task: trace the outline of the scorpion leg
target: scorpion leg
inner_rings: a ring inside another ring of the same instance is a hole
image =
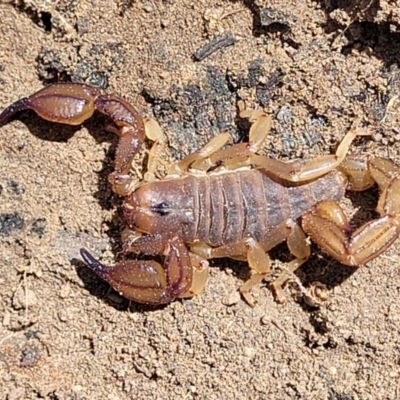
[[[346,169],[346,164],[340,168],[349,175],[351,184],[355,191],[365,186],[365,181],[371,178],[378,183],[381,192],[376,211],[382,216],[366,223],[348,236],[347,232],[334,216],[342,212],[340,206],[333,202],[321,202],[309,212],[302,217],[302,226],[304,230],[311,238],[316,243],[329,254],[343,264],[351,266],[360,266],[375,258],[388,248],[398,237],[400,233],[400,167],[389,160],[381,158],[375,158],[364,162],[364,173],[371,177],[367,179],[359,179],[360,169],[353,174],[352,170]]]
[[[362,191],[367,189],[375,185],[376,183],[374,179],[370,173],[365,173],[368,169],[367,161],[367,157],[364,155],[347,155],[345,159],[338,168],[340,170],[345,174],[348,181],[347,186],[348,190],[357,191]],[[384,176],[377,177],[377,182],[387,183],[387,178]],[[388,160],[384,160],[391,164],[388,167],[390,170],[393,164]]]
[[[250,143],[241,143],[219,151],[215,153],[207,160],[209,167],[220,161],[226,160],[222,165],[221,169],[235,169],[244,166],[253,166],[263,169],[266,173],[289,182],[304,182],[318,178],[328,173],[339,166],[344,160],[354,139],[359,136],[368,136],[372,133],[363,129],[350,129],[340,143],[335,154],[322,156],[307,162],[296,160],[293,162],[284,162],[256,154],[262,148],[271,127],[271,121],[270,117],[260,111],[255,111],[243,110],[240,116],[247,117],[254,115],[255,121],[250,130]],[[363,179],[369,180],[365,175]]]
[[[154,143],[153,144],[149,152],[148,156],[147,169],[144,175],[144,182],[152,182],[156,180],[155,175],[156,172],[161,159],[160,155],[164,150],[166,143],[166,139],[158,122],[151,118],[144,119],[145,136]]]
[[[174,237],[164,240],[158,237],[153,237],[154,241],[153,244],[149,238],[141,245],[135,246],[141,248],[141,252],[163,251],[159,253],[165,256],[163,265],[151,260],[129,260],[118,262],[114,267],[108,267],[99,262],[86,249],[81,249],[81,255],[87,265],[91,269],[100,277],[109,283],[115,290],[128,299],[141,303],[148,304],[167,304],[175,298],[187,295],[192,286],[192,282],[193,272],[191,264],[191,259],[188,250],[180,238]],[[203,279],[201,275],[199,280]]]
[[[190,252],[189,254],[193,270],[193,274],[192,285],[188,291],[179,296],[179,298],[188,298],[197,295],[203,291],[205,287],[208,278],[209,270],[209,265],[208,261],[201,257],[196,254]]]
[[[256,167],[264,169],[267,173],[289,182],[304,182],[318,178],[328,173],[339,166],[344,160],[352,142],[357,136],[367,136],[371,134],[369,131],[360,129],[350,129],[347,133],[339,145],[335,154],[322,156],[318,157],[313,160],[304,163],[301,161],[296,160],[293,162],[284,162],[255,154],[249,155],[248,163],[253,165]]]
[[[179,176],[191,169],[202,171],[206,171],[213,165],[209,163],[209,157],[227,143],[231,137],[229,133],[223,132],[218,135],[209,141],[205,146],[191,154],[190,154],[177,163],[176,163],[169,169],[168,174],[173,176],[175,175]]]
[[[29,109],[35,111],[39,116],[48,121],[72,125],[79,125],[91,117],[96,109],[111,118],[118,128],[114,131],[119,137],[115,158],[115,171],[109,175],[109,180],[112,186],[113,191],[122,195],[128,195],[132,190],[135,182],[129,175],[132,160],[145,138],[143,120],[133,106],[123,99],[116,96],[101,94],[98,89],[85,84],[73,83],[58,83],[46,87],[28,97],[19,100],[5,109],[0,115],[0,124],[19,111]]]
[[[242,118],[248,118],[252,124],[250,128],[249,135],[249,142],[247,145],[248,150],[252,153],[255,153],[262,149],[266,141],[272,125],[272,120],[270,116],[266,114],[263,110],[256,110],[246,109],[244,102],[240,101],[238,104],[239,112],[239,116]]]
[[[249,138],[249,142],[237,144],[225,149],[220,149],[232,138],[228,132],[223,132],[212,139],[204,147],[193,153],[187,156],[179,162],[172,166],[167,175],[179,175],[191,169],[205,172],[219,162],[223,160],[239,157],[247,156],[261,149],[265,142],[271,127],[271,118],[261,110],[255,111],[245,109],[244,103],[239,101],[239,105],[240,116],[244,118],[249,118],[253,123],[250,129]]]
[[[204,147],[185,157],[180,161],[174,164],[169,168],[167,176],[180,176],[190,169],[194,169],[202,171],[206,171],[212,165],[205,165],[209,163],[203,165],[203,161],[222,147],[232,138],[228,132],[222,132],[207,143]],[[159,156],[166,141],[159,124],[154,119],[145,119],[145,129],[146,137],[154,142],[149,154],[147,169],[144,179],[146,181],[153,181],[158,162]],[[194,166],[195,163],[198,166]]]
[[[293,220],[288,220],[269,232],[263,240],[258,242],[251,238],[245,239],[236,243],[213,248],[202,242],[196,243],[191,245],[191,250],[205,259],[227,257],[239,259],[247,259],[249,266],[253,272],[250,278],[238,289],[249,305],[254,306],[254,301],[250,293],[251,288],[260,283],[271,271],[270,262],[267,252],[286,239],[290,251],[296,258],[289,263],[286,269],[271,285],[278,299],[283,301],[282,286],[286,281],[290,279],[294,271],[302,265],[310,257],[310,249],[307,243],[305,234],[299,226]]]
[[[193,170],[205,172],[220,161],[227,159],[239,157],[246,157],[261,149],[266,140],[271,127],[271,118],[262,111],[256,111],[246,110],[243,102],[239,102],[240,116],[248,118],[254,122],[251,127],[249,135],[250,141],[247,143],[241,143],[222,150],[220,149],[232,138],[228,132],[223,132],[212,139],[202,148],[191,154],[185,157],[180,161],[171,166],[168,172],[168,176],[180,176],[189,170]],[[151,162],[152,156],[150,151],[148,170],[151,172],[154,168]],[[147,126],[146,128],[146,136],[153,140],[152,136],[147,134]]]
[[[281,303],[284,303],[286,300],[282,288],[285,283],[293,277],[293,273],[303,264],[307,261],[311,253],[310,246],[308,245],[306,236],[304,232],[298,224],[292,221],[291,231],[287,239],[287,243],[289,250],[296,258],[288,263],[288,264],[284,270],[271,284],[272,287],[275,292],[277,300]]]
[[[253,307],[255,304],[253,297],[250,293],[251,288],[261,283],[264,278],[270,273],[271,269],[269,256],[268,255],[263,248],[260,243],[251,238],[246,240],[247,255],[247,259],[249,266],[253,272],[251,276],[239,289],[240,293],[249,305]]]
[[[266,141],[271,128],[272,122],[271,117],[263,112],[262,110],[252,110],[246,109],[243,102],[239,102],[238,105],[240,113],[238,114],[243,118],[248,118],[252,123],[249,134],[249,142],[236,144],[228,148],[217,151],[215,151],[206,158],[197,161],[192,164],[193,169],[207,170],[221,161],[226,161],[222,164],[222,168],[227,169],[232,169],[237,168],[242,165],[249,165],[250,163],[248,157],[261,150]]]
[[[322,156],[305,163],[301,161],[285,162],[256,154],[261,149],[265,142],[271,127],[271,118],[260,110],[256,111],[246,110],[241,102],[238,107],[241,109],[240,116],[249,118],[253,123],[250,130],[248,143],[242,143],[214,152],[204,159],[198,159],[190,165],[194,168],[205,171],[215,165],[219,162],[224,161],[220,169],[235,169],[244,166],[252,165],[256,167],[264,169],[267,173],[289,182],[303,182],[318,178],[328,173],[339,166],[344,161],[353,140],[358,136],[367,136],[371,134],[368,130],[358,129],[353,129],[349,130],[338,146],[335,154]],[[194,156],[190,154],[187,161]]]
[[[252,306],[256,305],[250,292],[251,288],[259,283],[267,276],[271,269],[269,257],[268,255],[260,243],[256,242],[253,238],[249,238],[236,243],[213,248],[203,242],[198,242],[191,245],[191,251],[203,258],[207,259],[228,257],[245,261],[246,259],[250,268],[254,272],[248,280],[240,287],[239,291],[248,304]]]

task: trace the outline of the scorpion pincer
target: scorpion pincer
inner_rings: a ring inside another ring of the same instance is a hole
[[[166,177],[157,181],[154,172],[157,168],[159,149],[164,137],[158,124],[153,119],[142,119],[133,106],[118,96],[101,94],[97,89],[86,84],[70,83],[57,83],[49,86],[28,97],[15,102],[0,113],[0,124],[20,110],[30,109],[46,120],[72,125],[80,125],[97,110],[109,117],[117,127],[112,130],[119,136],[115,159],[115,169],[108,177],[114,192],[124,197],[123,213],[127,224],[123,234],[123,252],[163,257],[163,264],[150,260],[125,259],[112,267],[104,266],[86,250],[81,248],[81,255],[87,266],[128,299],[147,304],[165,304],[176,298],[190,297],[202,291],[207,280],[209,259],[225,257],[247,261],[252,271],[250,278],[241,286],[240,292],[250,305],[255,304],[249,291],[269,274],[271,269],[268,251],[285,240],[294,258],[271,284],[279,299],[282,286],[310,256],[310,248],[307,236],[331,256],[340,262],[353,268],[365,264],[385,251],[399,237],[400,213],[400,167],[386,158],[347,154],[355,137],[370,135],[366,129],[352,129],[347,132],[334,154],[322,156],[306,162],[301,160],[285,162],[259,155],[271,127],[271,118],[263,112],[245,109],[244,104],[239,102],[240,116],[252,120],[248,142],[224,147],[230,139],[229,133],[220,133],[201,149],[187,156],[170,167]],[[380,187],[380,195],[377,207],[379,217],[366,223],[354,232],[338,202],[348,189],[358,191],[366,190],[376,184]],[[132,161],[147,137],[154,142],[149,154],[146,173],[141,183],[130,175]]]

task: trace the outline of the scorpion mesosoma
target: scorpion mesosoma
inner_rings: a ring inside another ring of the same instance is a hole
[[[284,162],[257,154],[264,144],[271,126],[271,118],[263,112],[246,110],[243,103],[239,103],[240,116],[252,120],[248,141],[223,148],[229,139],[229,134],[221,133],[202,148],[171,166],[165,179],[156,181],[154,176],[163,135],[158,124],[153,119],[143,119],[129,103],[117,96],[101,94],[96,88],[84,84],[70,83],[57,83],[49,86],[28,97],[17,101],[4,110],[0,116],[0,124],[20,110],[30,109],[46,120],[72,125],[80,125],[97,110],[111,118],[116,126],[112,129],[119,137],[115,159],[115,170],[109,176],[113,191],[125,198],[123,210],[127,226],[123,233],[123,252],[164,257],[163,264],[150,260],[124,260],[109,268],[99,262],[85,248],[80,251],[87,266],[125,297],[140,303],[155,304],[167,303],[176,298],[191,297],[204,289],[208,273],[208,259],[226,257],[247,261],[252,271],[250,278],[240,287],[240,292],[249,303],[254,304],[249,289],[261,282],[270,271],[269,250],[285,240],[294,258],[272,284],[277,294],[293,272],[310,257],[310,249],[307,236],[338,261],[352,267],[361,266],[385,251],[399,237],[400,213],[400,167],[388,159],[347,154],[354,137],[370,134],[365,130],[350,129],[339,145],[335,154],[322,156],[307,162],[300,160]],[[380,195],[377,210],[380,216],[353,231],[338,202],[348,189],[362,191],[376,184],[380,187]],[[147,138],[153,140],[143,183],[129,175],[133,158]]]

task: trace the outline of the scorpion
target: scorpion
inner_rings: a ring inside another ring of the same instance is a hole
[[[332,257],[341,263],[353,268],[364,265],[382,253],[398,238],[400,230],[400,167],[389,159],[367,155],[348,155],[351,144],[356,137],[371,135],[367,129],[350,129],[338,145],[335,154],[324,155],[308,161],[296,160],[286,162],[259,154],[265,143],[271,128],[271,117],[263,111],[247,109],[242,101],[238,103],[239,116],[250,120],[249,141],[226,147],[231,135],[221,132],[203,147],[169,167],[165,178],[157,180],[155,173],[160,161],[160,149],[165,140],[160,127],[155,120],[142,118],[133,106],[123,99],[114,95],[102,94],[97,88],[81,83],[57,83],[46,87],[28,97],[16,101],[0,114],[0,125],[20,110],[34,110],[44,120],[71,125],[79,125],[92,116],[96,110],[110,118],[114,124],[111,130],[119,136],[116,149],[114,171],[108,176],[113,192],[124,197],[123,214],[126,224],[122,234],[123,252],[148,256],[153,259],[125,259],[110,267],[98,261],[85,248],[80,251],[86,265],[127,299],[146,304],[166,304],[177,298],[193,297],[204,289],[209,271],[209,259],[225,257],[247,261],[252,273],[239,290],[249,305],[255,305],[250,290],[262,282],[272,270],[268,252],[284,240],[293,258],[271,284],[278,298],[290,276],[310,257],[310,239]],[[380,194],[376,210],[379,216],[354,230],[338,202],[345,194],[346,190],[362,191],[378,184]],[[148,152],[147,171],[141,180],[131,175],[132,163],[147,138],[154,143]],[[154,257],[160,257],[162,262],[155,261]]]

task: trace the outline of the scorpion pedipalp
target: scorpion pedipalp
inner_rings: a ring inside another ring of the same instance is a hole
[[[111,118],[118,127],[114,132],[119,136],[115,159],[115,170],[108,177],[114,192],[121,195],[128,195],[133,185],[131,183],[132,179],[128,175],[133,158],[138,151],[145,138],[145,132],[143,120],[133,106],[123,99],[113,95],[101,94],[97,88],[85,84],[75,83],[58,83],[46,87],[28,97],[19,100],[8,107],[0,114],[0,125],[17,112],[29,109],[34,111],[42,118],[49,121],[71,125],[79,125],[91,117],[96,110]]]
[[[81,249],[81,255],[87,266],[95,272],[100,277],[106,281],[125,298],[146,304],[166,304],[179,297],[190,297],[190,290],[192,286],[192,278],[193,274],[189,252],[179,238],[175,237],[170,239],[167,243],[165,251],[166,253],[163,266],[154,260],[127,260],[116,263],[113,267],[106,266],[97,260],[85,249]]]

